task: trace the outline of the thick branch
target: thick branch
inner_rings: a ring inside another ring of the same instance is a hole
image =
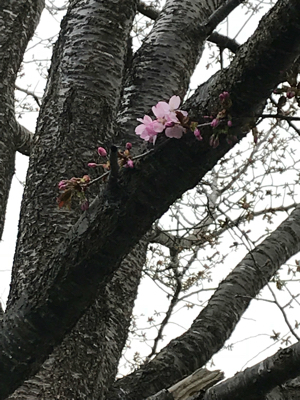
[[[16,151],[17,151],[27,156],[29,156],[34,136],[35,135],[22,125],[21,124],[17,124],[17,131],[15,134],[15,140],[14,138],[15,147]]]
[[[140,142],[134,133],[136,125],[136,118],[148,112],[157,101],[169,99],[174,93],[184,98],[189,84],[190,78],[202,54],[204,43],[211,30],[220,20],[214,17],[210,20],[211,15],[219,8],[229,5],[226,0],[193,2],[186,0],[180,2],[173,0],[168,0],[159,15],[150,34],[145,39],[142,46],[135,54],[131,71],[125,85],[124,93],[118,117],[118,122],[120,126],[120,139],[124,141]],[[229,3],[238,5],[235,0]],[[149,80],[149,76],[156,78]],[[225,18],[226,14],[220,14]]]
[[[158,18],[160,11],[153,7],[149,6],[142,1],[140,1],[137,8],[138,12],[139,12],[145,16],[153,20],[155,20]]]
[[[240,44],[234,39],[232,39],[217,32],[213,32],[208,38],[209,41],[216,44],[219,48],[224,49],[228,48],[231,52],[236,53],[238,50],[240,46]]]
[[[233,377],[208,390],[203,397],[202,395],[195,397],[195,400],[239,400],[243,397],[243,400],[260,400],[275,387],[284,383],[288,380],[297,377],[300,373],[300,342],[289,347],[280,350],[272,356],[245,370],[238,373]]]
[[[224,378],[224,373],[219,370],[214,371],[210,371],[204,368],[200,368],[190,375],[168,389],[165,389],[151,397],[147,398],[147,400],[188,400],[194,393],[201,392],[201,393],[211,387]]]
[[[217,32],[213,32],[208,38],[209,41],[219,46],[219,47],[224,49],[227,48],[233,52],[234,53],[236,53],[240,45],[233,39],[231,39]],[[153,7],[148,6],[142,1],[140,1],[138,7],[138,11],[145,16],[153,20],[155,20],[158,18],[160,11],[156,9]],[[223,12],[224,14],[224,9]]]

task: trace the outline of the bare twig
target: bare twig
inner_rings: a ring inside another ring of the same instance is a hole
[[[28,95],[33,97],[39,107],[40,107],[41,103],[40,102],[41,98],[39,97],[33,92],[27,89],[22,88],[17,85],[15,85],[15,89],[20,91]]]

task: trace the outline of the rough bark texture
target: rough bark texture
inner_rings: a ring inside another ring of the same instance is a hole
[[[135,13],[137,0],[117,1],[77,1],[70,1],[69,9],[61,24],[60,36],[54,50],[53,57],[45,94],[39,117],[34,145],[32,151],[22,205],[18,240],[12,275],[12,284],[7,307],[14,303],[26,289],[27,285],[35,285],[48,258],[81,213],[80,207],[73,207],[72,211],[59,210],[55,201],[58,194],[57,184],[60,180],[74,176],[81,177],[88,172],[87,164],[97,156],[96,150],[99,145],[109,142],[120,94],[124,63],[127,47],[127,40]],[[98,190],[91,187],[91,196]],[[47,247],[43,244],[47,241]]]
[[[20,228],[24,233],[19,238],[13,273],[13,286],[8,304],[8,309],[25,290],[27,286],[39,281],[41,270],[47,259],[78,217],[79,212],[59,211],[55,203],[58,181],[63,178],[83,175],[82,171],[87,171],[87,163],[96,157],[96,147],[109,142],[114,118],[120,94],[127,40],[135,13],[136,1],[85,2],[73,1],[62,23],[61,33],[53,54],[52,65],[32,151],[27,184],[22,207]],[[145,261],[146,244],[141,242],[122,265],[117,275],[77,324],[75,328],[43,366],[40,372],[15,393],[12,398],[25,399],[29,397],[44,398],[79,399],[89,395],[93,398],[102,398],[105,394],[104,386],[113,382],[119,360],[125,341],[142,268]],[[93,197],[93,188],[89,196]]]
[[[0,183],[0,240],[3,232],[6,207],[8,196],[15,167],[15,151],[18,150],[18,142],[14,137],[19,134],[18,124],[16,123],[14,111],[14,86],[18,70],[22,61],[25,49],[34,32],[37,25],[44,6],[44,0],[16,0],[12,1],[6,0],[2,0],[0,6],[0,118]]]
[[[300,378],[298,377],[297,377],[274,389],[266,396],[266,400],[296,400],[299,398],[300,388]]]
[[[62,344],[58,346],[35,377],[29,380],[9,398],[18,400],[39,399],[66,399],[70,400],[89,399],[104,399],[109,386],[114,381],[120,356],[124,347],[131,318],[133,305],[141,275],[142,267],[145,263],[146,243],[141,241],[128,255],[114,275],[110,283],[105,287],[104,291],[78,322],[70,334],[66,336]]]
[[[125,84],[124,94],[122,99],[117,121],[119,133],[116,139],[125,142],[129,140],[140,145],[140,140],[134,133],[137,117],[141,117],[150,111],[151,107],[159,101],[168,99],[175,93],[183,98],[188,88],[189,81],[197,62],[201,57],[205,39],[211,33],[209,29],[200,29],[200,26],[205,24],[216,9],[227,2],[225,0],[211,1],[169,0],[159,15],[150,34],[144,39],[142,47],[135,53],[131,72]]]

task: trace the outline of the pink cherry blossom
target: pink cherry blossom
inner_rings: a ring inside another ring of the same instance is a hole
[[[219,97],[221,101],[222,102],[223,102],[229,98],[229,93],[225,91],[219,95]]]
[[[156,106],[152,107],[153,114],[156,116],[157,120],[163,124],[165,126],[166,122],[170,122],[179,123],[179,121],[176,115],[176,111],[180,111],[185,117],[189,114],[185,111],[178,110],[181,100],[180,102],[180,97],[175,95],[170,98],[169,103],[163,102],[158,102]]]
[[[106,151],[103,147],[99,147],[98,150],[98,154],[103,157],[107,156],[107,152]]]
[[[137,126],[135,130],[135,133],[141,137],[143,139],[150,142],[155,143],[157,134],[163,131],[165,126],[158,121],[157,120],[153,121],[149,116],[145,115],[143,119],[136,119],[141,122],[142,122],[142,124]]]

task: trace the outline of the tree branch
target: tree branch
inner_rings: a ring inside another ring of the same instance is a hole
[[[16,90],[18,90],[28,95],[28,96],[32,96],[33,98],[36,102],[39,108],[41,105],[40,100],[42,99],[39,97],[33,92],[27,89],[26,89],[19,87],[21,86],[15,85]]]
[[[204,26],[204,29],[206,33],[211,34],[214,29],[237,7],[244,2],[246,1],[244,0],[228,0],[220,6],[210,17]]]
[[[231,39],[217,32],[213,32],[208,38],[209,41],[219,46],[219,47],[224,49],[227,48],[233,52],[234,53],[236,53],[240,45],[237,43],[235,39]],[[140,1],[138,5],[138,11],[145,16],[153,20],[155,20],[158,18],[160,11],[156,9],[153,7],[148,6],[142,1]],[[240,3],[244,1],[245,0],[241,0]]]
[[[29,156],[34,136],[35,135],[22,125],[17,123],[17,131],[15,134],[14,140],[16,151],[17,151],[24,155]]]
[[[280,349],[278,352],[244,371],[238,373],[233,377],[208,390],[203,397],[202,395],[195,397],[194,400],[215,400],[219,399],[226,400],[240,400],[241,396],[245,400],[260,400],[275,387],[284,383],[289,379],[297,377],[300,373],[300,342],[284,349]]]
[[[145,3],[142,1],[141,0],[138,4],[137,8],[138,12],[149,18],[153,20],[155,20],[158,18],[160,11],[156,9],[153,7],[149,6]]]
[[[163,390],[151,397],[147,398],[147,400],[189,400],[194,393],[201,392],[201,393],[211,387],[224,378],[224,373],[219,370],[214,371],[210,371],[204,368],[200,368],[190,375],[177,383],[168,389]]]

